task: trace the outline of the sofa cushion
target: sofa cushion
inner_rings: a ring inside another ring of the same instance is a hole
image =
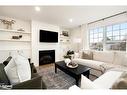
[[[115,52],[113,64],[118,65],[124,66],[127,67],[127,53],[125,52]]]
[[[4,70],[4,66],[5,67],[1,62],[0,64],[0,85],[3,85],[1,84],[5,85],[9,85],[10,83],[10,82]]]
[[[115,51],[114,58],[113,64],[120,65],[122,65],[123,62],[126,54],[125,52],[116,52]]]
[[[109,71],[105,73],[97,79],[93,81],[95,82],[94,83],[101,86],[102,88],[107,89],[111,88],[112,86],[115,82],[121,75],[123,72],[117,71]]]
[[[127,72],[123,72],[121,76],[117,79],[115,83],[113,84],[112,89],[127,89]]]
[[[90,67],[91,68],[98,69],[96,70],[101,70],[101,67],[99,67],[103,64],[106,64],[103,62],[97,61],[84,59],[76,58],[78,59],[75,59],[71,60],[75,63],[79,64]]]
[[[114,53],[113,52],[101,51],[94,51],[93,54],[93,60],[100,61],[108,63],[113,63],[114,55]]]

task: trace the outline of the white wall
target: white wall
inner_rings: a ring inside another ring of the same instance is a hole
[[[0,40],[0,57],[1,55],[0,60],[0,62],[2,62],[8,57],[10,52],[12,51],[16,51],[18,50],[23,51],[26,57],[31,57],[31,42],[22,42],[8,41],[2,41]],[[18,19],[11,18],[7,17],[0,16],[0,19],[3,19],[12,20],[12,19],[16,21],[15,24],[12,25],[12,29],[15,30],[22,28],[26,31],[23,32],[31,32],[30,29],[30,21],[26,21]],[[3,33],[5,32],[0,32],[0,39],[1,39],[5,38],[6,40],[6,37],[13,35],[13,33],[9,32],[7,32]],[[5,24],[4,26],[1,22],[0,24],[0,29],[5,29]],[[31,39],[31,34],[26,35],[28,34],[23,34],[23,37],[28,37],[28,35]]]
[[[32,62],[34,62],[35,66],[38,66],[39,64],[39,50],[55,50],[55,59],[56,57],[55,61],[57,61],[61,60],[62,56],[61,58],[62,54],[61,56],[62,53],[60,53],[64,50],[61,48],[63,48],[62,44],[61,46],[59,42],[57,43],[43,43],[41,42],[40,44],[39,39],[39,31],[40,29],[44,30],[48,30],[58,32],[60,37],[60,27],[58,26],[53,25],[44,23],[42,22],[37,21],[33,21],[31,22],[31,26],[32,30],[31,28],[32,32]]]

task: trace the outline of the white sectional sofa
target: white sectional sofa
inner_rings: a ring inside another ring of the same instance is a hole
[[[82,51],[81,53],[80,51],[80,56],[74,58],[73,61],[73,62],[87,66],[91,68],[92,68],[90,73],[93,75],[97,76],[98,77],[104,73],[106,71],[110,69],[118,69],[123,71],[127,71],[127,56],[126,52],[113,52],[109,51],[111,52],[107,51]],[[81,54],[84,52],[84,53],[88,52],[86,53],[90,52],[94,55],[93,56],[92,60],[88,59],[83,59]]]
[[[82,75],[81,78],[81,86],[79,87],[75,85],[74,85],[68,89],[70,90],[81,89],[79,88],[84,89],[123,89],[127,88],[127,83],[124,84],[126,85],[119,85],[120,81],[124,79],[122,78],[120,78],[124,72],[121,71],[111,70],[109,71],[108,71],[98,78],[93,81],[89,80],[89,79]],[[119,79],[119,83],[117,82]],[[112,86],[116,85],[115,86],[115,87]],[[127,81],[126,79],[125,81]]]

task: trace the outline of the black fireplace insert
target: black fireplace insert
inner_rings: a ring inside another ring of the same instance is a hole
[[[54,63],[55,61],[55,50],[42,50],[44,51],[39,51],[39,65],[49,64],[50,63]]]

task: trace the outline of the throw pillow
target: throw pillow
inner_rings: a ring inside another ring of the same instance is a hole
[[[83,59],[87,59],[92,60],[93,58],[93,53],[90,51],[85,51],[83,52],[82,53],[82,57]]]
[[[1,62],[0,67],[0,85],[3,85],[1,84],[5,85],[9,85],[10,83],[10,82],[5,72],[4,67],[5,67]]]
[[[17,55],[17,56],[14,60],[17,66],[17,70],[20,81],[21,82],[23,82],[31,79],[31,70],[30,65],[28,59],[20,55]]]
[[[4,68],[7,75],[9,79],[11,84],[15,84],[20,82],[19,75],[18,77],[17,67],[15,62],[13,58],[12,58],[8,64],[6,64],[8,65],[4,67],[6,68]]]
[[[116,82],[113,84],[112,89],[127,89],[127,72],[125,72],[119,77],[121,78],[118,78]]]
[[[16,84],[21,82],[26,81],[31,79],[31,72],[30,65],[28,59],[27,59],[20,55],[15,56],[17,57],[11,59],[11,61],[7,64],[9,65],[5,66],[5,71],[11,83],[12,84]]]
[[[97,85],[93,83],[95,82],[93,82],[87,78],[83,75],[81,75],[81,89],[98,89],[101,88]]]

